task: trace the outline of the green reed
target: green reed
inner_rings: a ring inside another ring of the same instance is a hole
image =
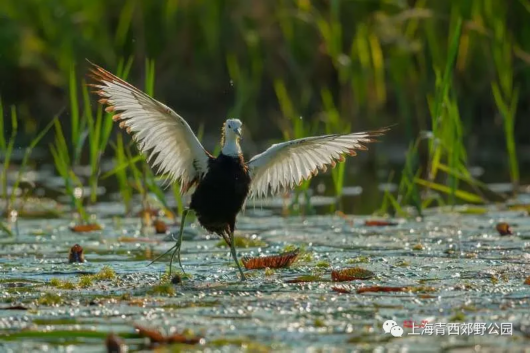
[[[10,164],[18,128],[18,122],[16,108],[12,105],[10,114],[11,120],[11,134],[8,136],[6,136],[7,131],[7,127],[4,120],[4,113],[2,101],[0,99],[0,127],[2,131],[0,134],[0,149],[2,153],[3,157],[3,162],[1,174],[1,179],[2,195],[5,200],[6,208],[6,214],[9,210],[9,200],[10,196],[8,194],[8,180],[7,175],[9,168]]]
[[[275,92],[279,103],[282,114],[286,121],[280,121],[278,122],[281,128],[285,140],[297,139],[313,135],[316,130],[316,124],[304,122],[303,116],[296,111],[301,108],[296,108],[294,103],[288,92],[284,81],[278,78],[274,83]],[[300,186],[295,187],[295,191],[293,199],[289,207],[290,212],[300,212],[306,214],[313,212],[309,190],[311,179],[308,179],[301,182]],[[305,206],[302,210],[300,206],[300,196],[304,194]],[[302,97],[299,104],[303,106],[305,102]]]
[[[520,175],[516,151],[515,134],[515,122],[519,98],[519,86],[514,82],[513,43],[513,35],[506,30],[507,23],[506,12],[500,9],[502,15],[497,15],[492,19],[493,25],[493,33],[494,37],[491,49],[497,74],[497,79],[491,83],[492,90],[494,99],[503,121],[504,132],[509,164],[509,171],[514,193],[517,193],[517,189],[519,185]]]
[[[98,105],[95,117],[91,105],[91,99],[86,84],[83,84],[82,88],[84,108],[83,122],[88,128],[88,138],[89,154],[90,174],[89,178],[90,192],[90,202],[95,203],[97,200],[97,191],[100,169],[101,159],[108,145],[113,126],[112,113],[105,113],[102,106]],[[117,76],[125,80],[127,79],[134,59],[131,56],[127,61],[120,59],[116,72]]]
[[[55,141],[49,146],[56,170],[63,180],[65,184],[65,194],[70,197],[72,208],[77,210],[82,222],[88,222],[89,216],[83,204],[83,194],[82,196],[83,185],[74,172],[72,165],[72,160],[73,156],[69,153],[70,150],[61,125],[58,119],[54,121],[55,131]]]
[[[515,120],[522,108],[518,98],[528,96],[530,74],[524,69],[530,61],[524,45],[529,37],[528,1],[420,0],[412,2],[366,1],[330,1],[321,6],[309,1],[279,1],[276,5],[263,4],[258,11],[241,1],[211,4],[206,1],[179,2],[174,0],[143,2],[125,0],[119,7],[102,0],[93,0],[86,4],[75,0],[62,0],[55,11],[44,2],[0,1],[0,13],[5,14],[2,25],[11,36],[0,36],[0,48],[6,71],[29,73],[46,88],[68,87],[71,104],[69,144],[73,152],[73,166],[80,160],[82,142],[90,123],[79,109],[84,103],[80,100],[72,64],[89,57],[112,66],[121,57],[144,55],[159,64],[158,73],[180,79],[165,80],[160,88],[176,97],[186,96],[199,116],[206,116],[219,107],[228,74],[234,83],[235,101],[228,114],[242,118],[251,132],[277,116],[274,101],[279,100],[283,117],[275,120],[284,136],[306,136],[316,130],[323,116],[338,114],[341,123],[354,129],[399,123],[394,136],[404,136],[405,143],[415,145],[417,131],[432,129],[433,138],[428,141],[428,159],[416,158],[414,170],[396,175],[403,192],[411,194],[409,182],[422,190],[437,188],[448,204],[459,202],[460,191],[472,189],[475,196],[485,188],[469,175],[467,164],[468,135],[486,136],[494,125],[494,111],[499,113],[503,130],[487,136],[489,142],[506,148],[508,159],[507,174],[516,188],[525,176],[519,170],[516,142],[528,122]],[[336,195],[347,182],[342,164],[331,174]],[[54,89],[40,89],[39,105],[55,109]],[[98,147],[90,150],[91,167],[96,165],[104,138],[88,137]],[[322,97],[322,88],[329,89],[334,109]],[[96,172],[90,177],[91,201],[95,190]],[[93,136],[97,135],[97,112],[93,118]],[[24,75],[9,78],[16,87]],[[333,132],[344,131],[341,126],[331,126]],[[268,128],[266,139],[277,132]],[[431,92],[434,86],[435,91],[425,100],[425,92]],[[413,200],[397,195],[395,200]],[[42,108],[31,101],[33,110]],[[429,199],[423,205],[441,201]],[[206,105],[203,97],[212,97]],[[484,87],[493,92],[485,95]]]
[[[18,133],[18,117],[16,107],[12,106],[10,110],[11,124],[11,134],[8,136],[5,135],[8,130],[4,120],[4,114],[2,101],[0,98],[0,128],[2,132],[0,135],[0,149],[3,159],[2,169],[0,172],[0,181],[2,192],[2,196],[5,201],[5,206],[4,215],[9,216],[11,210],[13,210],[16,198],[16,192],[23,178],[33,150],[51,128],[55,120],[55,118],[31,140],[29,146],[25,148],[24,154],[20,163],[17,167],[17,174],[9,194],[8,189],[8,180],[7,173],[10,167],[15,143]]]
[[[116,144],[113,146],[115,151],[114,160],[116,166],[121,166],[125,165],[125,168],[118,169],[114,169],[118,183],[119,190],[125,209],[125,214],[128,215],[131,213],[132,209],[132,189],[129,183],[129,180],[127,172],[127,168],[129,161],[126,154],[125,149],[123,138],[123,134],[119,133],[117,136]]]

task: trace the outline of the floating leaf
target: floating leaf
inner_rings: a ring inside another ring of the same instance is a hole
[[[344,294],[348,294],[352,291],[344,287],[332,286],[331,289],[336,292]]]
[[[511,235],[513,234],[511,226],[507,223],[503,222],[496,224],[496,229],[501,236]]]
[[[120,337],[113,333],[110,333],[107,337],[105,341],[105,345],[107,349],[107,353],[122,353],[126,351],[123,341]]]
[[[69,263],[81,263],[85,262],[84,254],[83,253],[83,249],[79,244],[75,244],[70,250],[69,255]]]
[[[527,277],[524,282],[525,285],[530,285],[530,277]]]
[[[200,337],[188,337],[182,334],[176,333],[170,336],[166,336],[162,335],[159,331],[152,329],[146,328],[139,325],[135,325],[135,329],[138,331],[139,335],[149,338],[152,344],[173,344],[177,343],[184,344],[195,344],[200,343],[203,339]]]
[[[0,308],[0,310],[28,310],[28,308],[22,305],[12,305],[14,306],[4,307]]]
[[[134,325],[135,328],[140,336],[147,337],[150,339],[151,343],[162,343],[160,344],[166,343],[166,337],[163,336],[159,331],[141,326],[139,325]]]
[[[357,291],[359,294],[367,292],[402,292],[411,291],[411,287],[404,286],[402,287],[381,286],[380,286],[369,286],[371,287],[366,287],[358,288]]]
[[[288,267],[294,263],[297,258],[299,254],[299,250],[297,248],[296,250],[285,253],[279,255],[275,255],[263,257],[256,257],[252,258],[244,257],[242,258],[242,262],[246,269],[258,269],[273,268],[275,269]]]
[[[119,236],[118,241],[125,243],[136,243],[140,242],[147,243],[160,243],[160,241],[159,240],[146,237],[120,237]]]
[[[155,219],[157,220],[154,220],[153,224],[155,228],[156,233],[159,234],[166,234],[168,230],[168,225],[167,227],[166,223],[159,219]]]
[[[298,283],[313,282],[317,282],[322,281],[322,278],[320,276],[308,275],[303,275],[305,276],[300,276],[290,280],[286,280],[285,283]]]
[[[355,267],[353,268],[349,268],[338,270],[332,270],[331,274],[331,278],[333,281],[340,282],[344,281],[363,280],[369,279],[374,277],[375,275],[373,272],[359,267]]]
[[[365,222],[365,226],[375,227],[384,226],[395,226],[399,224],[395,222],[393,222],[381,220],[366,220]]]
[[[77,225],[70,227],[70,230],[74,232],[87,232],[98,231],[102,230],[102,227],[98,224],[80,224],[82,225]]]
[[[187,337],[181,334],[176,333],[166,338],[169,344],[179,343],[192,345],[197,344],[201,342],[202,338],[198,337]]]

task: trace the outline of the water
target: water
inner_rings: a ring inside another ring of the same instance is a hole
[[[301,258],[289,269],[247,271],[248,281],[241,284],[227,249],[216,246],[219,240],[194,225],[186,227],[182,258],[186,273],[193,277],[178,285],[159,287],[162,275],[168,266],[166,261],[147,266],[153,257],[171,247],[170,235],[141,235],[139,218],[111,218],[121,206],[111,203],[101,203],[97,207],[104,230],[90,233],[74,233],[68,228],[70,219],[19,220],[17,237],[2,237],[0,244],[0,293],[4,310],[0,310],[0,351],[103,352],[105,336],[112,331],[124,337],[129,350],[147,349],[146,340],[135,334],[134,323],[160,330],[165,334],[181,332],[205,338],[199,346],[181,346],[189,350],[230,351],[239,350],[262,351],[299,351],[338,348],[342,350],[436,352],[441,350],[459,352],[481,349],[518,351],[527,346],[530,333],[530,285],[524,285],[530,265],[530,218],[525,210],[510,210],[504,204],[482,208],[430,209],[423,220],[398,219],[395,226],[371,227],[365,225],[368,216],[338,216],[278,217],[265,210],[249,208],[238,219],[236,236],[260,239],[265,243],[259,247],[238,248],[239,255],[254,256],[279,253],[288,245],[301,248]],[[437,324],[461,323],[512,324],[512,335],[409,335],[411,328],[405,328],[402,338],[383,333],[382,324],[390,318],[402,326],[407,320]],[[86,288],[59,289],[50,285],[50,279],[55,278],[77,284],[82,275],[98,273],[106,265],[117,273],[116,279],[95,281]],[[373,271],[377,276],[369,280],[335,283],[330,280],[330,270],[357,266]],[[411,286],[415,291],[399,292],[356,293],[356,289],[370,286]],[[88,262],[81,264],[67,264],[69,248],[76,243],[83,247]],[[500,237],[494,227],[500,221],[509,222],[515,235]],[[303,275],[319,275],[320,281],[304,283],[285,283]],[[59,298],[56,304],[42,299],[47,292],[49,298]],[[345,294],[335,292],[335,286],[352,292]],[[174,288],[174,294],[166,295],[167,288]],[[529,196],[523,196],[520,202],[529,202]],[[26,310],[15,310],[19,306]]]

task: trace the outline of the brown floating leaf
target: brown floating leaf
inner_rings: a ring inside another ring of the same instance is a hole
[[[83,253],[83,249],[79,244],[75,244],[70,250],[69,255],[69,263],[81,263],[85,262],[84,254]]]
[[[496,229],[501,236],[509,235],[513,235],[511,226],[507,223],[503,222],[496,224]]]
[[[410,291],[412,287],[405,287],[407,286],[401,287],[380,286],[371,286],[369,287],[365,287],[359,288],[357,289],[357,293],[374,292],[401,292]]]
[[[176,343],[187,344],[191,344],[189,345],[200,343],[202,339],[201,337],[188,337],[182,334],[176,333],[170,336],[166,336],[162,335],[159,331],[152,329],[146,328],[139,325],[135,325],[135,329],[138,331],[139,335],[149,338],[152,344],[172,344]]]
[[[332,290],[339,293],[347,294],[351,293],[351,290],[348,289],[344,287],[332,286],[334,287],[331,287]]]
[[[357,280],[364,280],[372,278],[376,275],[373,272],[359,267],[355,267],[353,268],[349,268],[337,270],[332,270],[331,275],[331,279],[337,282]]]
[[[161,344],[166,343],[166,337],[163,336],[159,331],[141,326],[139,325],[134,325],[135,328],[140,336],[147,337],[150,339],[151,343],[159,343]]]
[[[102,230],[102,227],[98,224],[82,224],[80,225],[76,225],[69,228],[74,232],[86,232],[97,231]]]
[[[142,242],[149,243],[160,243],[160,240],[144,237],[120,237],[119,236],[118,241],[125,243],[138,243]]]
[[[256,257],[252,258],[244,257],[242,258],[242,262],[246,269],[258,269],[273,268],[273,269],[289,267],[297,258],[299,254],[299,249],[295,249],[295,250],[281,254],[263,257]]]
[[[28,308],[23,306],[24,305],[12,305],[14,306],[4,307],[0,308],[0,310],[28,310]]]
[[[168,227],[165,222],[161,221],[163,220],[156,219],[153,223],[154,226],[157,234],[163,234],[167,233],[168,229]]]
[[[366,220],[365,222],[365,226],[394,226],[398,225],[398,223],[381,220]]]
[[[105,344],[107,349],[107,353],[121,353],[125,352],[123,341],[120,337],[113,333],[110,333],[107,337],[105,341]]]
[[[305,276],[300,276],[290,280],[286,280],[285,283],[297,283],[314,282],[318,282],[322,281],[322,278],[320,276],[308,275],[303,275]]]
[[[530,285],[530,277],[527,277],[524,282],[525,285]]]
[[[166,342],[170,344],[179,343],[192,345],[200,343],[200,342],[202,338],[198,337],[187,337],[181,334],[176,333],[170,336],[166,337]]]

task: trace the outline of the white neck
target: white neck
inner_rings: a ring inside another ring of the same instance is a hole
[[[237,137],[233,136],[228,137],[228,135],[225,139],[224,147],[223,145],[222,149],[222,153],[225,155],[235,157],[241,154],[241,148],[238,141]]]

